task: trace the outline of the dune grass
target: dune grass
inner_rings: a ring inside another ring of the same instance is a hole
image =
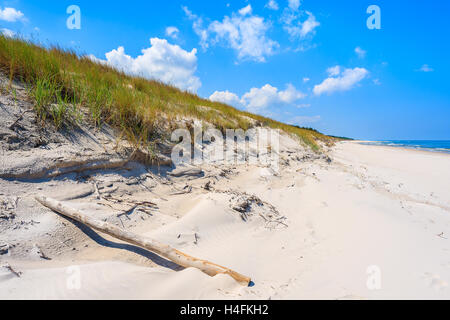
[[[117,128],[134,144],[146,144],[158,138],[161,133],[161,124],[169,127],[181,118],[190,117],[205,121],[221,130],[241,128],[247,129],[253,126],[256,119],[259,124],[279,129],[296,135],[314,150],[318,150],[317,141],[332,142],[333,138],[324,135],[314,130],[292,126],[236,109],[223,103],[213,102],[196,95],[157,81],[128,75],[108,66],[97,63],[73,51],[55,47],[45,47],[23,39],[11,38],[0,35],[0,71],[7,75],[11,81],[15,79],[25,83],[33,100],[36,113],[42,121],[53,121],[57,129],[74,124],[80,121],[83,114],[89,114],[88,120],[98,126],[107,123]]]

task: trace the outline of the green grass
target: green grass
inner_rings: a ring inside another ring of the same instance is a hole
[[[149,146],[160,137],[163,128],[168,132],[169,128],[175,128],[177,120],[186,117],[196,118],[207,122],[221,130],[241,128],[246,130],[254,125],[252,119],[263,125],[279,129],[298,136],[303,142],[314,150],[319,150],[317,141],[331,143],[335,140],[314,130],[287,125],[264,117],[241,111],[224,104],[210,101],[188,92],[180,90],[172,86],[138,77],[129,76],[108,66],[99,64],[70,50],[54,47],[46,48],[32,42],[0,35],[0,71],[9,76],[10,82],[14,79],[22,81],[27,85],[37,114],[42,121],[53,121],[57,129],[75,124],[80,121],[82,114],[89,114],[88,120],[98,126],[107,123],[120,130],[133,144]]]

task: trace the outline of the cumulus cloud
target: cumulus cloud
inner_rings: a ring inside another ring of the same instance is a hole
[[[270,85],[271,84],[267,84],[260,88],[253,88],[242,96],[242,100],[248,109],[259,109],[268,107],[271,104],[275,102],[279,99],[278,92],[277,88]]]
[[[425,72],[432,72],[435,70],[427,64],[423,64],[425,65],[421,65],[423,66],[418,70],[416,71]]]
[[[279,7],[278,3],[274,0],[270,0],[270,2],[269,0],[265,6],[266,8],[277,11],[279,8]]]
[[[176,39],[178,38],[179,30],[178,28],[173,26],[168,26],[170,27],[167,27],[165,32],[167,36],[172,37],[170,38]]]
[[[24,14],[20,11],[19,11],[14,8],[7,7],[3,9],[0,8],[0,20],[2,20],[10,22],[15,22],[19,20],[24,18]]]
[[[124,47],[120,47],[105,54],[106,60],[98,59],[91,55],[90,58],[94,61],[107,64],[117,69],[129,74],[142,76],[151,79],[155,79],[175,86],[182,89],[195,92],[202,86],[199,78],[194,75],[197,69],[197,51],[195,48],[189,52],[184,50],[177,45],[171,45],[166,39],[150,38],[151,47],[142,50],[142,54],[134,58],[126,54]]]
[[[234,93],[230,92],[228,90],[226,91],[216,91],[208,98],[212,101],[221,102],[229,105],[236,106],[240,106],[241,102],[238,96]]]
[[[255,111],[266,108],[273,105],[287,104],[292,103],[296,101],[305,97],[305,95],[299,91],[292,85],[288,84],[286,89],[283,91],[279,91],[278,88],[274,87],[269,84],[267,84],[260,88],[253,88],[248,92],[243,95],[241,99],[242,104],[246,106],[246,108],[250,110]]]
[[[209,98],[209,100],[223,102],[238,107],[243,107],[252,112],[265,112],[267,107],[285,105],[291,104],[305,97],[305,94],[297,90],[292,84],[288,84],[285,90],[281,90],[269,84],[267,84],[259,88],[252,88],[240,98],[234,93],[227,91],[215,91]]]
[[[283,91],[279,91],[278,95],[280,101],[285,103],[288,104],[303,98],[307,95],[297,90],[292,84],[288,84],[286,89]]]
[[[361,48],[360,47],[356,47],[355,49],[355,53],[357,54],[360,59],[361,57],[361,59],[365,57],[367,52]]]
[[[313,90],[315,95],[319,96],[325,93],[329,94],[338,91],[345,91],[349,90],[364,79],[369,74],[368,70],[363,68],[345,69],[342,71],[340,67],[336,66],[337,67],[329,68],[327,71],[330,77],[326,79],[320,84],[315,86]]]
[[[200,43],[204,50],[211,46],[219,44],[234,49],[237,53],[239,61],[247,59],[259,62],[265,62],[267,57],[274,54],[279,45],[278,43],[267,36],[267,33],[272,25],[262,17],[252,14],[252,6],[248,5],[232,15],[224,17],[222,21],[213,21],[208,26],[204,26],[203,19],[192,13],[187,7],[183,7],[187,17],[193,21],[193,27],[194,31],[200,38]]]
[[[1,30],[0,28],[0,31],[4,36],[12,38],[17,34],[15,32],[11,30],[6,28],[2,28]]]

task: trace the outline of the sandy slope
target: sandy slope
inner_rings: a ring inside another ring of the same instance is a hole
[[[107,237],[83,234],[77,227],[40,207],[33,219],[42,223],[8,237],[2,236],[7,242],[18,233],[25,239],[29,232],[53,260],[32,259],[32,249],[28,255],[16,248],[11,249],[12,254],[0,258],[22,273],[19,278],[5,268],[0,269],[0,298],[45,298],[204,299],[306,299],[317,298],[334,299],[425,298],[450,299],[450,248],[449,244],[450,232],[450,155],[374,146],[365,146],[352,142],[339,143],[330,154],[334,160],[331,164],[324,160],[298,161],[304,153],[301,148],[287,153],[293,146],[285,141],[283,155],[284,163],[278,175],[265,168],[255,167],[222,168],[207,167],[203,177],[170,179],[152,188],[152,197],[159,207],[150,216],[135,212],[124,222],[126,227],[170,244],[188,253],[227,266],[252,277],[255,285],[246,289],[226,276],[211,278],[194,269],[178,270],[175,266],[132,248],[126,248]],[[255,195],[276,208],[283,223],[266,223],[269,205],[252,209],[246,222],[232,209],[235,198],[243,191]],[[95,208],[90,197],[68,201],[94,214],[108,216],[104,207]],[[367,284],[370,276],[367,272],[370,265],[379,270],[380,290],[369,290]],[[80,266],[81,286],[79,290],[70,287],[73,265]],[[194,188],[190,194],[172,195],[174,189],[180,190],[186,183]],[[41,229],[50,230],[49,226],[56,227],[51,242],[42,235]],[[114,181],[115,173],[102,172],[95,178]],[[54,243],[72,238],[66,250]],[[212,180],[213,190],[207,191],[201,186]],[[31,193],[35,187],[24,183],[20,186]],[[53,182],[47,181],[40,183],[45,192]],[[148,175],[149,179],[157,181],[157,175]],[[133,199],[139,196],[140,190],[132,193]],[[122,189],[127,185],[113,182]],[[60,180],[61,185],[73,183]],[[140,196],[148,197],[148,191]]]

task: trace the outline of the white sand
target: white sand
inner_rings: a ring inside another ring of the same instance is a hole
[[[256,213],[246,223],[230,207],[231,194],[204,191],[201,187],[209,178],[195,179],[189,182],[195,188],[191,194],[171,196],[165,186],[157,187],[152,195],[160,209],[140,224],[140,219],[132,220],[126,226],[136,232],[156,238],[190,254],[224,265],[251,277],[255,283],[254,287],[244,288],[225,275],[212,278],[195,269],[176,271],[149,263],[147,258],[123,252],[124,250],[99,245],[66,221],[66,237],[74,237],[78,240],[70,245],[78,249],[73,255],[69,249],[48,261],[0,256],[2,260],[23,273],[19,278],[4,268],[0,269],[0,299],[27,298],[51,299],[70,298],[104,299],[244,299],[450,299],[450,263],[450,155],[386,147],[361,145],[354,142],[338,143],[330,155],[334,160],[330,165],[323,160],[300,162],[291,160],[283,166],[279,175],[273,175],[268,169],[256,167],[235,168],[229,177],[218,179],[214,186],[216,190],[238,190],[253,194],[273,205],[286,220],[269,226]],[[380,289],[371,291],[367,285],[369,277],[367,270],[372,265],[379,271]],[[81,286],[79,290],[66,285],[73,275],[66,267],[80,265]],[[48,228],[57,222],[45,223],[45,219],[64,220],[48,211],[41,222]],[[181,179],[177,186],[182,186],[187,182]],[[285,150],[293,147],[284,142]],[[86,202],[82,208],[89,209]]]

